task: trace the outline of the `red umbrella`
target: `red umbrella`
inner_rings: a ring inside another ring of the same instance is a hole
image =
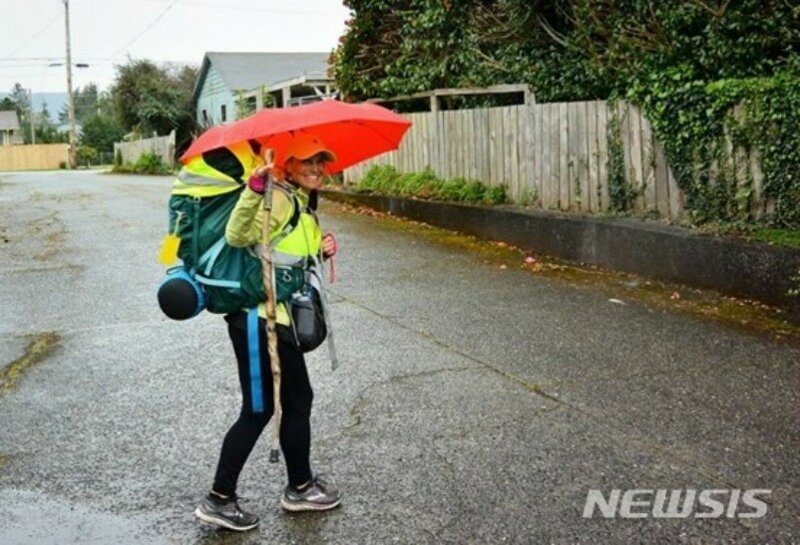
[[[256,140],[266,147],[276,150],[277,164],[282,164],[286,147],[295,135],[305,133],[319,137],[338,159],[328,166],[329,173],[333,174],[360,162],[385,152],[397,149],[402,138],[411,125],[407,119],[383,107],[368,103],[353,104],[332,100],[324,100],[302,106],[262,110],[251,116],[228,125],[214,127],[198,137],[180,159],[185,164],[190,158],[208,151],[243,141]]]

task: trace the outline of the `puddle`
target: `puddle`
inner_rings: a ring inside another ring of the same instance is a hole
[[[172,543],[164,537],[153,535],[153,522],[142,516],[127,517],[96,511],[75,503],[54,499],[39,493],[15,490],[1,490],[3,500],[0,506],[0,533],[3,545],[68,545],[72,544],[91,545],[104,545],[124,543],[134,543],[144,545],[166,545]]]

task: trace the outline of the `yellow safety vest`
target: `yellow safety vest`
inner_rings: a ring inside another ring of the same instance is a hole
[[[282,184],[276,184],[276,189],[284,193],[293,205],[293,213],[284,223],[281,227],[281,232],[269,242],[273,252],[273,261],[274,265],[294,266],[310,264],[309,258],[314,258],[320,254],[322,233],[316,217],[307,207],[307,200],[300,198],[297,191]],[[284,230],[292,221],[294,215],[299,213],[299,217],[295,226],[288,234],[284,234]]]

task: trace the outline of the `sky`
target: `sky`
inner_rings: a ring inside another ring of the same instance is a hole
[[[89,68],[73,68],[73,88],[95,81],[103,90],[114,80],[114,64],[124,63],[128,57],[165,62],[183,62],[199,66],[206,51],[271,52],[329,52],[335,47],[350,13],[339,0],[69,0],[72,62],[89,64]],[[64,1],[60,0],[0,0],[0,92],[8,92],[17,81],[35,93],[66,92]]]

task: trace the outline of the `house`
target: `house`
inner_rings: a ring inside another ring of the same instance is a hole
[[[232,121],[268,106],[290,106],[331,95],[333,80],[326,75],[329,53],[299,53],[207,52],[204,57],[195,87],[193,99],[198,123],[203,127]]]
[[[12,110],[0,111],[0,145],[5,146],[19,144],[23,144],[23,136],[21,131],[18,117],[16,111]]]

